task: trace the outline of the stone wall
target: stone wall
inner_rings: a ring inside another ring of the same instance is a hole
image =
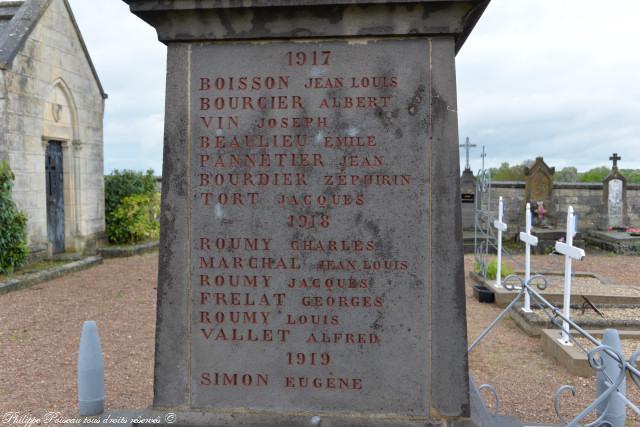
[[[571,205],[579,216],[579,229],[584,231],[598,227],[601,213],[603,208],[603,183],[554,183],[553,187],[552,204],[549,208],[552,212],[556,212],[557,220],[556,224],[560,227],[566,226],[566,216],[567,208]],[[504,202],[505,222],[510,225],[509,235],[518,232],[516,227],[511,226],[517,224],[521,227],[524,223],[525,189],[525,182],[505,182],[492,182],[491,189],[492,211],[497,215],[498,198],[502,195]],[[628,212],[631,226],[640,227],[640,184],[627,184],[627,193]]]
[[[65,225],[65,237],[66,249],[82,249],[104,235],[103,130],[104,98],[65,1],[53,0],[29,35],[20,51],[6,70],[0,70],[0,110],[2,117],[0,124],[0,157],[8,160],[16,176],[13,199],[28,216],[28,229],[29,243],[33,251],[46,250],[48,243],[47,231],[46,184],[44,154],[48,140],[61,141],[63,146]],[[62,107],[54,112],[54,103]]]

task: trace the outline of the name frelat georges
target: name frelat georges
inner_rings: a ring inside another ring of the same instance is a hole
[[[387,110],[393,105],[393,89],[399,86],[398,76],[306,77],[308,66],[331,67],[333,51],[312,51],[287,52],[283,60],[291,73],[272,76],[197,76],[197,94],[199,106],[194,144],[197,174],[194,189],[199,214],[213,214],[229,207],[248,209],[267,206],[283,212],[281,225],[292,231],[316,231],[320,237],[331,229],[331,209],[362,209],[367,203],[363,187],[382,187],[390,190],[411,185],[411,175],[375,173],[386,164],[376,135],[332,135],[330,118],[335,110],[355,111],[364,115]],[[252,236],[239,232],[237,237],[214,235],[194,236],[198,269],[193,275],[198,334],[196,338],[218,346],[227,343],[266,343],[300,350],[284,352],[282,362],[292,367],[329,368],[338,363],[329,351],[317,351],[335,346],[380,346],[381,338],[368,324],[365,330],[352,329],[340,314],[340,310],[384,310],[384,297],[370,291],[372,273],[401,273],[409,270],[408,260],[379,259],[376,255],[376,242],[367,240],[292,239],[286,243],[289,256],[274,256],[274,240],[268,236]],[[276,383],[288,388],[318,388],[348,390],[363,390],[366,379],[337,377],[324,368],[325,375],[291,376],[275,379],[265,372],[197,372],[200,386],[262,387]],[[302,253],[330,254],[313,265],[303,265]],[[288,274],[287,283],[274,283],[273,272]],[[337,192],[310,191],[317,186],[339,188]],[[313,214],[290,214],[295,208],[308,208]],[[294,341],[294,330],[306,330],[303,339]],[[256,116],[255,113],[278,113],[278,117]],[[343,88],[348,96],[325,96],[339,93]],[[302,91],[315,93],[310,98],[302,97]],[[318,115],[305,115],[308,110]]]

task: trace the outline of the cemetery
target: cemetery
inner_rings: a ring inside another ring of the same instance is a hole
[[[151,25],[167,52],[162,178],[148,171],[114,170],[103,178],[102,123],[105,95],[67,0],[0,2],[0,46],[11,46],[12,54],[0,48],[0,79],[17,80],[14,67],[29,59],[18,51],[47,38],[53,22],[63,25],[80,72],[52,67],[64,77],[50,81],[29,66],[27,76],[47,89],[45,98],[15,89],[46,113],[20,122],[39,131],[1,127],[0,160],[0,249],[0,420],[5,424],[45,425],[146,424],[229,427],[421,427],[640,426],[640,184],[630,183],[617,164],[629,153],[612,153],[610,170],[602,182],[557,182],[543,152],[523,169],[522,181],[495,181],[485,163],[491,152],[458,134],[456,59],[490,1],[253,0],[240,2],[161,0],[123,0],[140,25]],[[480,156],[483,168],[473,173],[470,159]],[[0,112],[18,113],[0,97]]]

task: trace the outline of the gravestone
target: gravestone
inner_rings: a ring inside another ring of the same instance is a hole
[[[602,219],[601,223],[604,230],[619,228],[629,225],[627,214],[626,191],[626,179],[619,171],[617,163],[622,158],[615,153],[608,159],[613,161],[612,171],[603,181],[603,202]]]
[[[153,409],[177,411],[178,423],[224,426],[471,426],[466,333],[454,57],[489,1],[227,1],[125,0],[135,14],[155,27],[168,52],[160,253]]]
[[[470,149],[478,145],[471,144],[467,136],[465,144],[461,144],[460,147],[465,149],[466,164],[461,177],[461,192],[462,214],[462,220],[463,230],[470,230],[474,228],[475,222],[475,206],[476,180],[470,166]]]
[[[470,169],[465,169],[462,174],[461,181],[461,192],[462,214],[462,222],[463,230],[469,230],[474,229],[475,223],[475,205],[476,183],[476,179]]]
[[[552,204],[553,181],[552,176],[555,172],[555,168],[550,167],[544,162],[543,157],[537,157],[533,165],[529,167],[525,167],[525,204],[530,202],[534,217],[534,226],[539,227],[550,227],[555,225],[555,215],[551,212]],[[539,205],[542,209],[538,212]]]

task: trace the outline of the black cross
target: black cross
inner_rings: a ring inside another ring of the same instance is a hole
[[[613,161],[613,169],[617,169],[617,161],[621,160],[621,158],[617,153],[613,153],[613,155],[608,159]]]

